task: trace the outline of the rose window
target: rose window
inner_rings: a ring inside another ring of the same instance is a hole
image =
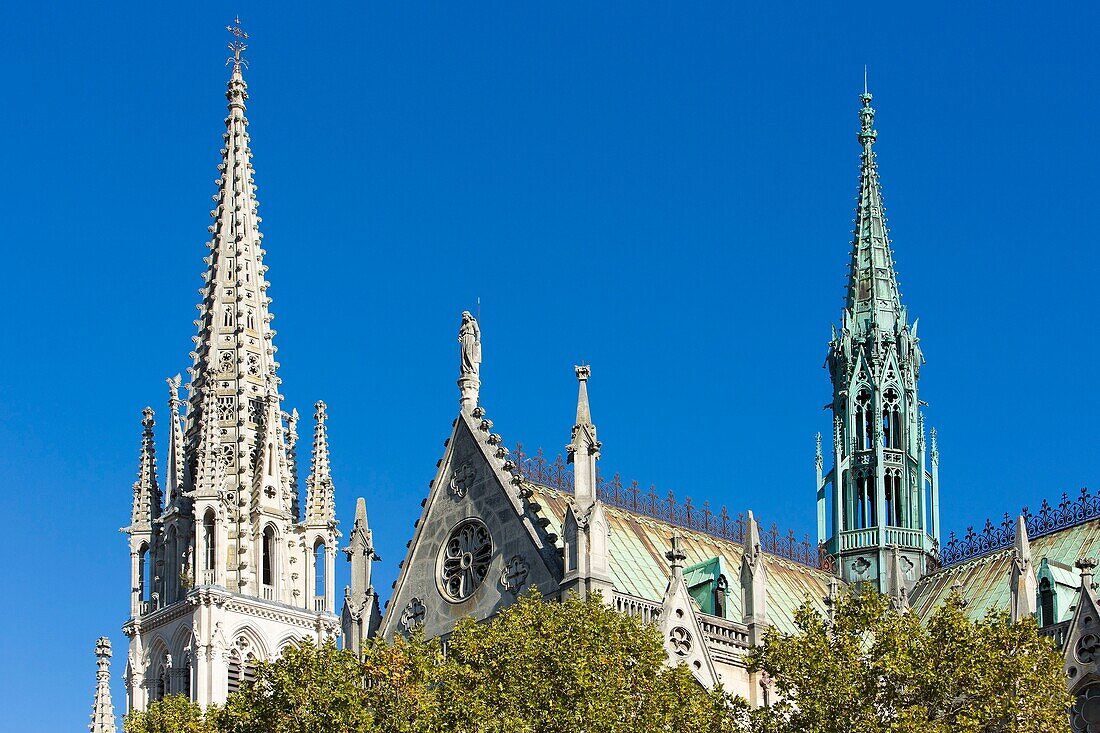
[[[442,591],[445,597],[452,602],[465,601],[480,586],[487,574],[492,556],[492,540],[488,529],[482,521],[475,519],[470,519],[461,523],[453,529],[442,549],[439,572]]]
[[[1076,703],[1072,706],[1071,717],[1071,728],[1074,733],[1100,733],[1100,687],[1090,686],[1078,695]]]

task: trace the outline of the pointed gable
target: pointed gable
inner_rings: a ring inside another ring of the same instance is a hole
[[[683,570],[683,564],[686,557],[681,548],[681,537],[677,534],[672,537],[671,548],[665,555],[670,564],[671,574],[662,601],[659,625],[670,665],[683,664],[689,668],[696,679],[705,687],[711,688],[720,681],[702,629],[697,616],[698,609],[686,585]]]
[[[461,412],[455,423],[401,568],[381,626],[386,637],[410,632],[413,627],[421,624],[428,636],[446,635],[462,617],[486,618],[513,602],[519,593],[537,587],[544,596],[556,596],[564,567],[556,536],[547,531],[542,507],[533,502],[521,479],[512,473],[515,467],[482,407],[469,413]]]

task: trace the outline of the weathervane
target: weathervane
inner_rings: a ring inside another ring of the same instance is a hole
[[[233,63],[238,70],[241,65],[248,69],[248,61],[240,56],[248,48],[244,41],[249,38],[248,34],[241,29],[239,15],[234,19],[234,25],[225,27],[235,38],[229,42],[228,47],[233,53],[233,57],[227,59],[226,64]]]

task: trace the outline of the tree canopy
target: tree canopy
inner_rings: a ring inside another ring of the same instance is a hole
[[[1055,733],[1069,732],[1067,711],[1072,702],[1066,688],[1062,657],[1051,638],[1041,636],[1033,618],[1010,624],[1007,613],[992,611],[976,622],[967,617],[963,600],[953,594],[924,624],[915,614],[896,611],[886,596],[867,591],[842,595],[836,602],[830,618],[824,618],[807,604],[796,612],[797,633],[786,637],[770,629],[761,645],[749,657],[750,670],[766,673],[774,682],[776,704],[753,714],[753,729],[762,733],[793,731],[812,733]]]
[[[657,627],[615,612],[596,598],[549,603],[535,595],[524,596],[489,622],[461,621],[446,641],[446,655],[439,640],[426,640],[418,633],[389,642],[376,638],[365,650],[362,660],[330,643],[318,647],[307,642],[285,651],[280,660],[258,664],[254,679],[230,696],[225,707],[202,711],[180,695],[168,697],[126,718],[125,733],[294,733],[577,732],[874,733],[1065,733],[1070,699],[1065,687],[1060,654],[1030,619],[1012,625],[1005,614],[991,613],[978,622],[969,620],[959,599],[953,597],[924,624],[912,613],[898,613],[884,596],[869,591],[840,597],[828,619],[806,604],[796,614],[797,633],[785,637],[772,629],[748,658],[749,670],[772,679],[771,706],[757,710],[719,690],[704,690],[685,666],[669,667]]]

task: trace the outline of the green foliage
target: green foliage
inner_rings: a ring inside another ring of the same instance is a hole
[[[1068,733],[1067,710],[1071,702],[1065,687],[1060,654],[1030,619],[1011,625],[1003,612],[972,622],[954,597],[923,624],[912,614],[897,613],[884,596],[866,591],[840,598],[831,624],[806,603],[796,614],[798,633],[784,637],[772,629],[749,658],[750,670],[768,674],[776,685],[772,707],[752,710],[744,700],[700,687],[685,666],[667,668],[661,637],[654,626],[615,612],[597,599],[547,603],[536,595],[524,596],[488,622],[461,621],[448,640],[445,656],[438,640],[425,640],[420,633],[389,643],[376,639],[365,649],[363,661],[329,643],[319,647],[305,643],[256,668],[255,681],[243,684],[222,709],[210,709],[204,719],[198,707],[181,696],[170,696],[125,719],[127,733],[637,733]]]
[[[1049,638],[1040,636],[1032,618],[1011,625],[1005,613],[990,613],[977,622],[969,620],[959,599],[953,596],[924,624],[913,614],[896,612],[885,596],[867,590],[840,598],[831,625],[806,603],[795,613],[799,633],[785,638],[772,630],[750,658],[750,670],[766,672],[775,682],[778,701],[773,707],[748,714],[753,732],[803,731],[811,733],[1068,733],[1067,710],[1072,701],[1066,690],[1061,655]]]
[[[363,685],[361,667],[354,653],[336,648],[335,643],[331,641],[319,647],[307,642],[286,649],[278,661],[259,663],[255,669],[255,680],[243,683],[239,691],[229,696],[225,707],[209,716],[216,729],[222,733],[360,733],[375,730],[369,710],[367,692]]]
[[[654,627],[610,609],[598,599],[580,600],[572,597],[561,603],[546,603],[533,594],[522,598],[489,623],[461,622],[449,639],[446,663],[435,678],[436,718],[442,730],[485,731],[595,732],[723,730],[725,695],[702,690],[685,667],[667,668],[661,638]]]
[[[167,696],[150,704],[145,712],[133,712],[124,717],[123,726],[125,733],[214,733],[214,729],[205,719],[202,710],[197,704],[190,701],[186,696],[177,694]]]

